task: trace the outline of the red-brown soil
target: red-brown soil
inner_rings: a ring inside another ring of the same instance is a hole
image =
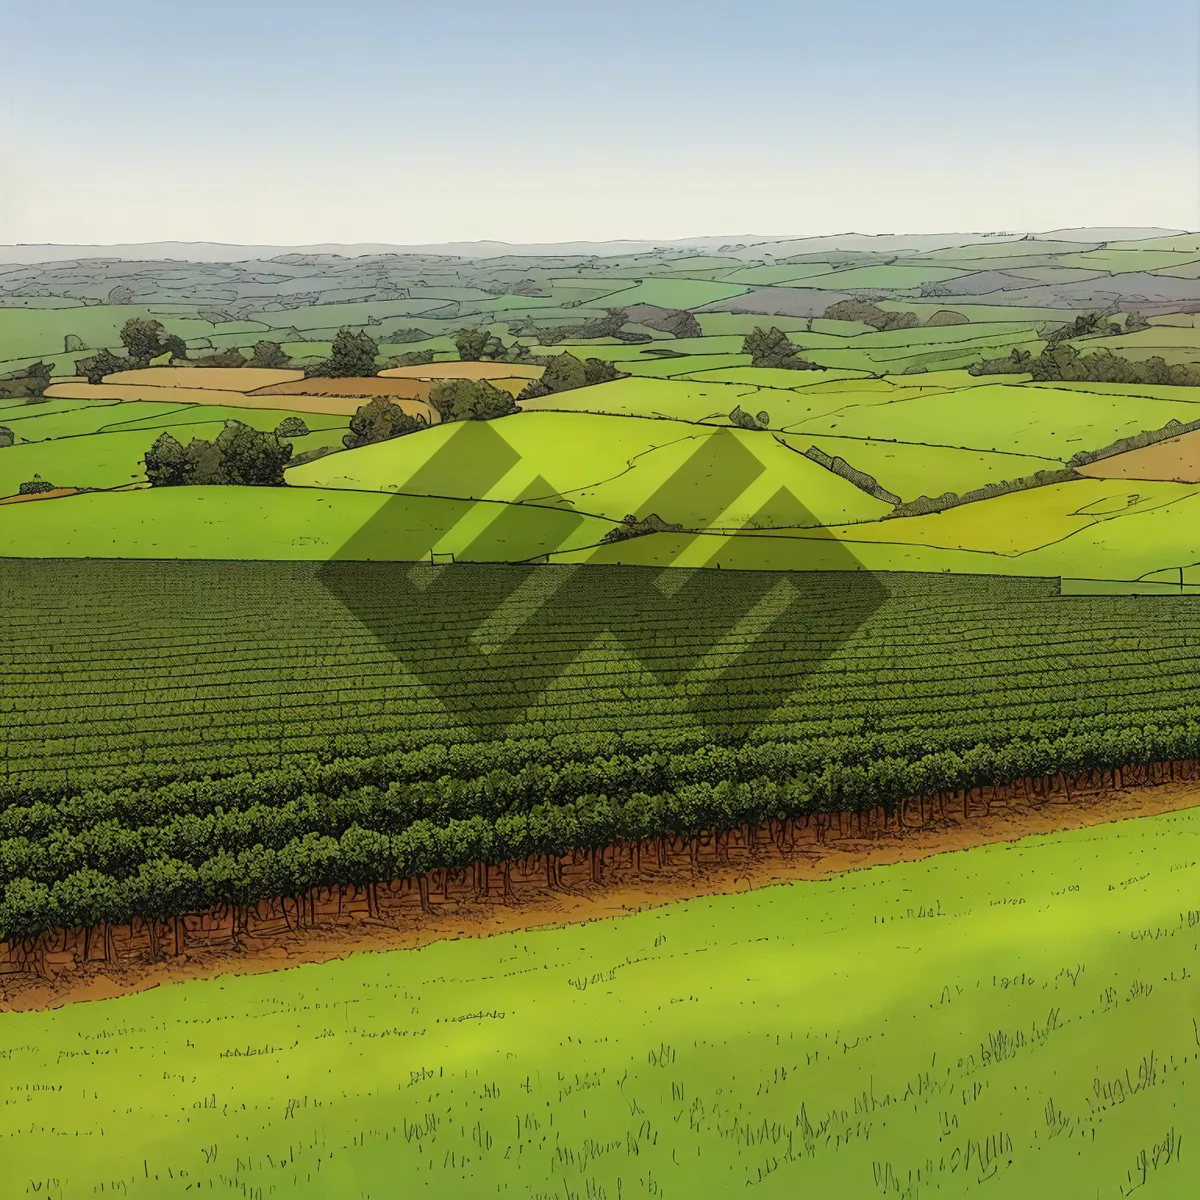
[[[795,848],[786,854],[762,840],[755,858],[737,840],[706,844],[695,869],[682,853],[671,856],[663,867],[644,851],[641,874],[634,871],[629,848],[621,863],[603,863],[604,884],[593,884],[586,860],[564,871],[565,890],[549,890],[541,868],[512,875],[513,894],[505,904],[501,871],[490,871],[488,899],[478,900],[465,882],[455,886],[448,901],[435,889],[431,896],[434,914],[423,913],[414,890],[380,894],[377,917],[367,916],[367,901],[349,891],[326,899],[314,927],[245,939],[242,945],[189,946],[184,956],[155,963],[105,964],[94,960],[52,979],[25,974],[0,976],[0,1011],[54,1008],[72,1002],[109,998],[176,981],[234,973],[254,973],[345,957],[351,953],[416,947],[439,939],[487,936],[520,929],[618,916],[692,897],[725,894],[825,877],[839,872],[906,861],[1019,838],[1169,812],[1200,805],[1200,783],[1180,782],[1157,786],[1031,799],[1011,799],[984,805],[977,801],[969,818],[959,808],[919,825],[862,834],[849,817],[837,819],[827,831],[805,830]]]

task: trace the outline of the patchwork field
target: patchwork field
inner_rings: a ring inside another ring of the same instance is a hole
[[[589,253],[291,255],[218,264],[87,259],[0,269],[0,1009],[68,996],[66,978],[92,996],[287,951],[337,919],[379,929],[398,896],[421,938],[458,911],[492,913],[437,944],[264,974],[187,981],[57,1011],[0,1013],[2,1194],[391,1197],[397,1184],[433,1195],[609,1200],[723,1195],[1185,1197],[1195,1189],[1198,808],[1062,833],[1058,807],[1098,789],[1115,809],[1153,782],[1187,805],[1200,770],[1200,507],[1193,439],[1200,436],[1200,243],[1192,233],[1056,235],[776,239]],[[909,826],[994,813],[1036,804],[1049,835],[752,891],[761,857],[812,864],[830,830],[862,854]],[[532,878],[548,911],[618,912],[628,879],[697,891],[746,865],[745,890],[582,923],[474,939],[463,934],[522,923]]]

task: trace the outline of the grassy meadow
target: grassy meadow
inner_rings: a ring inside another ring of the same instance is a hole
[[[405,1194],[568,1197],[879,1196],[1187,1197],[1200,1179],[1191,1136],[1200,1118],[1200,989],[1194,967],[1200,938],[1200,811],[1128,821],[723,897],[693,900],[616,919],[380,953],[269,974],[170,984],[142,994],[41,1013],[7,1014],[0,1023],[0,1054],[6,1081],[0,1136],[10,1194],[64,1198],[97,1194],[164,1197],[214,1190],[245,1195],[383,1197]]]

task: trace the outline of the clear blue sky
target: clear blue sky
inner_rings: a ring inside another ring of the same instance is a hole
[[[0,181],[0,242],[169,238],[288,242],[335,240],[430,241],[461,238],[662,237],[709,233],[1041,228],[1082,223],[1200,225],[1200,7],[1192,0],[1011,0],[1002,6],[934,0],[834,2],[722,0],[435,2],[214,0],[201,4],[60,0],[9,0],[0,11],[0,34],[9,50],[0,125],[5,165]]]

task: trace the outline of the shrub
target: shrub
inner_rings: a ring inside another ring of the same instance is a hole
[[[107,298],[109,304],[114,305],[126,305],[132,303],[134,296],[132,289],[126,285],[116,285],[109,292]]]
[[[35,474],[31,481],[24,482],[19,485],[18,494],[25,495],[40,494],[54,490],[54,485],[47,481],[42,480],[41,475]]]
[[[283,438],[293,438],[304,437],[310,432],[306,424],[300,417],[290,416],[282,420],[275,430],[276,436]]]
[[[15,443],[15,436],[10,428],[4,426],[0,426],[0,448],[11,446]]]

